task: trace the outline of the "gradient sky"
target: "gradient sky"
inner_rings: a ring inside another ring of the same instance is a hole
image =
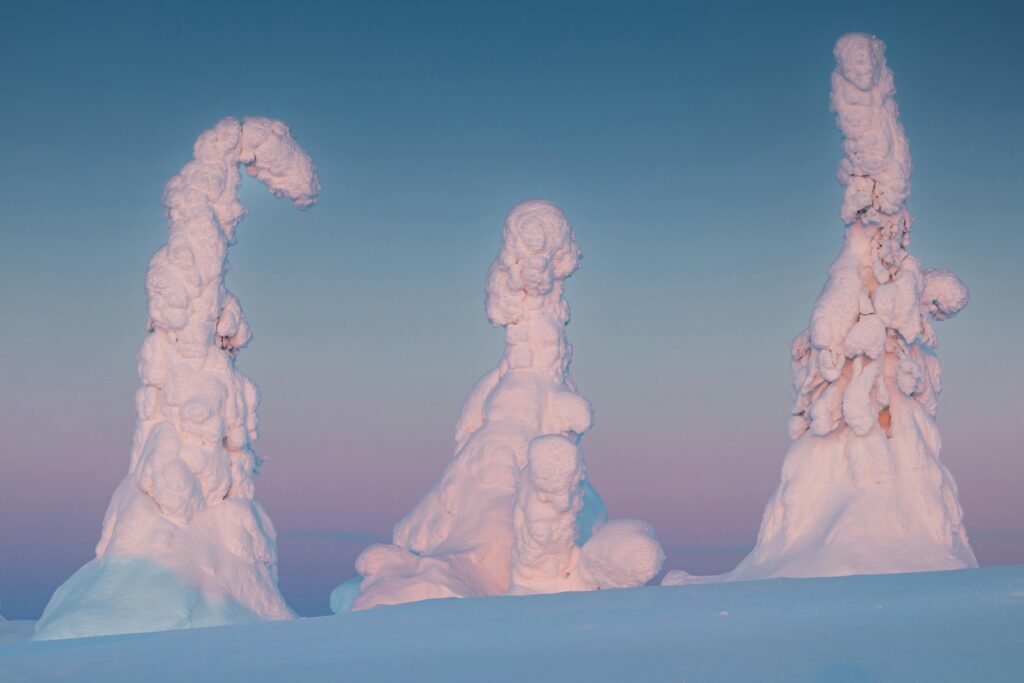
[[[324,613],[330,587],[354,574],[352,559],[413,507],[451,457],[453,429],[464,394],[499,360],[502,340],[483,318],[483,284],[507,211],[520,200],[543,197],[558,203],[575,227],[585,266],[568,282],[575,380],[596,409],[595,427],[582,441],[591,479],[615,516],[648,518],[669,552],[667,567],[714,573],[730,569],[752,543],[787,446],[789,342],[804,326],[843,236],[835,171],[842,150],[828,102],[833,42],[846,31],[868,31],[885,40],[913,158],[913,251],[926,266],[952,268],[972,288],[969,308],[939,328],[945,383],[940,409],[944,459],[958,481],[972,541],[982,564],[1024,563],[1024,489],[1021,231],[1024,48],[1021,3],[918,3],[463,3],[95,3],[6,5],[0,31],[0,601],[7,618],[35,618],[56,586],[91,557],[108,499],[126,471],[134,417],[135,359],[146,319],[143,279],[149,255],[166,239],[161,187],[188,160],[195,136],[225,115],[282,117],[318,164],[324,190],[317,208],[301,215],[251,181],[242,190],[250,215],[239,228],[228,280],[256,334],[238,364],[263,390],[259,452],[267,460],[257,491],[278,527],[282,591],[299,614]]]

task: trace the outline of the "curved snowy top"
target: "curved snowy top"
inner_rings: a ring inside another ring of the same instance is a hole
[[[247,173],[266,185],[276,197],[289,197],[297,208],[306,209],[314,204],[321,187],[313,163],[304,150],[294,140],[287,125],[282,121],[258,117],[246,117],[242,124],[242,137],[238,160],[247,166]]]
[[[902,206],[910,191],[911,161],[907,139],[898,120],[898,108],[893,98],[895,91],[893,76],[886,64],[884,43],[876,37],[860,33],[843,35],[833,48],[837,64],[832,76],[831,106],[843,135],[844,156],[839,166],[838,179],[846,188],[841,213],[843,220],[849,224],[860,218],[869,224],[886,224],[885,216],[894,217],[905,213]]]
[[[234,242],[234,228],[246,213],[239,201],[240,165],[246,165],[248,173],[263,182],[275,196],[291,198],[297,208],[304,209],[313,204],[320,189],[315,167],[310,158],[296,143],[284,121],[249,116],[241,122],[233,118],[225,118],[199,136],[194,145],[194,159],[185,165],[166,185],[163,198],[169,221],[168,243],[153,256],[147,277],[151,326],[180,331],[194,319],[199,320],[194,335],[178,335],[185,344],[187,355],[202,355],[211,332],[209,323],[222,314],[218,306],[206,311],[195,302],[211,298],[204,295],[212,284],[223,281],[227,246]],[[238,306],[230,297],[225,305],[232,310]]]
[[[231,240],[234,228],[245,213],[238,200],[238,164],[245,164],[248,174],[263,182],[277,197],[289,197],[299,209],[309,208],[315,201],[321,187],[312,161],[291,136],[288,126],[282,121],[259,117],[247,117],[241,122],[228,116],[200,135],[194,144],[194,159],[166,184],[164,202],[173,225],[177,221],[201,221],[207,218],[211,207],[227,238]]]
[[[503,232],[501,250],[491,266],[486,287],[486,313],[491,324],[497,327],[506,326],[521,321],[528,310],[538,307],[537,300],[552,292],[556,285],[573,274],[579,265],[581,256],[573,231],[566,218],[557,206],[545,200],[530,200],[517,205],[508,215]]]

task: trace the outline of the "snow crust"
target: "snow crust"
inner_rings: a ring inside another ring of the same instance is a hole
[[[847,34],[836,43],[831,101],[844,141],[838,179],[846,187],[840,214],[847,225],[843,248],[829,270],[828,280],[814,307],[809,328],[798,336],[792,346],[794,404],[788,427],[792,442],[783,464],[781,482],[767,505],[755,549],[732,572],[718,577],[694,577],[680,571],[669,572],[663,583],[921,571],[977,567],[968,539],[954,479],[939,458],[941,441],[935,419],[942,370],[934,350],[939,344],[931,321],[953,317],[968,303],[968,288],[949,270],[924,270],[908,251],[911,217],[904,203],[910,190],[911,163],[908,144],[898,117],[892,74],[885,63],[885,45],[877,38],[863,34]]]
[[[359,577],[336,588],[330,602],[335,612],[435,598],[578,591],[643,585],[659,571],[664,555],[649,525],[635,520],[608,521],[604,504],[588,481],[579,445],[593,418],[590,404],[577,391],[569,373],[572,350],[565,333],[570,309],[562,294],[565,281],[579,267],[580,254],[572,229],[560,209],[546,201],[528,201],[515,207],[506,219],[501,250],[491,266],[486,285],[486,314],[492,326],[505,328],[505,350],[499,366],[481,378],[466,399],[455,432],[456,454],[435,486],[395,528],[392,544],[377,544],[366,549],[355,562]]]
[[[290,198],[300,210],[312,205],[320,188],[314,166],[283,122],[264,118],[225,119],[200,135],[194,146],[194,159],[166,184],[164,197],[169,223],[168,241],[151,258],[145,282],[150,320],[138,357],[138,373],[142,383],[136,395],[137,418],[128,473],[116,490],[108,507],[95,557],[56,590],[35,628],[36,640],[173,629],[293,617],[277,588],[275,532],[272,523],[255,496],[254,479],[260,463],[251,446],[257,435],[258,388],[235,367],[235,358],[252,336],[238,300],[225,288],[227,246],[234,242],[234,229],[245,213],[238,199],[240,165],[278,196]]]

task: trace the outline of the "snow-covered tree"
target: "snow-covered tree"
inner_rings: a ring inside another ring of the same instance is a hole
[[[480,379],[465,401],[456,429],[455,456],[432,491],[395,527],[393,543],[370,546],[356,561],[359,577],[337,587],[330,598],[334,612],[434,598],[551,592],[642,585],[659,571],[664,556],[648,524],[633,520],[606,521],[605,506],[588,482],[578,443],[591,424],[591,406],[577,391],[569,373],[572,349],[565,335],[570,310],[563,296],[564,281],[579,267],[580,255],[572,229],[559,209],[546,201],[529,201],[514,208],[506,220],[501,251],[491,266],[487,281],[486,313],[491,324],[505,329],[505,350],[500,365]]]
[[[277,196],[290,198],[300,210],[312,205],[320,188],[313,165],[283,122],[262,118],[225,119],[197,138],[193,158],[166,186],[164,197],[169,223],[168,241],[151,258],[146,279],[149,315],[148,334],[139,351],[138,370],[142,385],[136,394],[137,419],[128,473],[109,503],[95,559],[77,571],[54,594],[36,627],[35,639],[47,639],[173,629],[293,617],[277,588],[275,532],[270,520],[255,497],[253,479],[260,463],[251,446],[257,435],[257,387],[235,367],[235,357],[250,339],[250,331],[238,302],[225,286],[227,247],[234,242],[234,229],[245,213],[238,200],[241,164]]]
[[[911,158],[895,101],[892,72],[886,67],[884,44],[872,35],[848,34],[838,40],[834,53],[838,63],[832,75],[831,105],[844,139],[838,178],[845,190],[840,214],[846,225],[844,246],[829,270],[829,278],[814,307],[809,326],[791,346],[795,399],[788,429],[793,441],[783,463],[781,483],[766,507],[755,549],[736,569],[718,579],[815,576],[936,570],[978,566],[965,532],[955,481],[939,458],[941,443],[935,419],[941,376],[932,321],[952,317],[968,303],[968,289],[949,271],[923,269],[908,251],[911,217],[904,203],[910,191]],[[665,583],[682,583],[700,579],[672,571]]]

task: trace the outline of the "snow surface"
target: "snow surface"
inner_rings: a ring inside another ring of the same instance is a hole
[[[0,642],[5,641],[16,641],[31,639],[36,621],[30,620],[5,620],[0,617]]]
[[[810,326],[792,344],[794,404],[788,427],[793,442],[783,463],[781,482],[766,508],[755,549],[731,572],[717,577],[695,577],[679,570],[667,573],[664,584],[746,579],[921,571],[978,566],[966,534],[955,481],[940,459],[941,441],[935,419],[942,378],[932,320],[950,319],[968,303],[968,289],[948,270],[924,270],[908,251],[911,217],[904,204],[910,190],[911,163],[908,144],[898,117],[892,74],[885,63],[883,42],[872,36],[848,33],[836,42],[831,101],[844,141],[838,179],[846,187],[840,216],[848,223],[843,248],[829,270],[829,278],[813,309]]]
[[[533,596],[430,601],[319,618],[195,630],[60,641],[0,643],[0,679],[6,683],[73,680],[81,683],[118,681],[250,683],[292,681],[510,681],[666,682],[693,681],[1019,681],[1024,665],[1024,567],[997,567],[950,572],[809,579],[790,579]]]
[[[293,617],[277,588],[275,531],[255,495],[253,478],[260,464],[251,447],[257,436],[257,387],[235,367],[235,358],[252,336],[238,301],[225,287],[226,253],[245,211],[238,200],[240,164],[278,196],[290,198],[299,209],[311,206],[320,188],[313,164],[282,122],[264,118],[226,119],[200,135],[194,146],[194,159],[166,184],[164,197],[169,223],[168,241],[152,256],[146,278],[150,330],[139,352],[138,372],[143,385],[136,394],[137,418],[129,470],[110,502],[94,558],[55,591],[35,629],[35,638],[44,639],[174,629]]]
[[[456,429],[456,454],[436,485],[394,529],[393,543],[368,547],[355,562],[361,577],[342,584],[331,594],[331,607],[335,612],[435,598],[578,591],[643,585],[657,574],[665,557],[649,524],[634,520],[607,521],[605,506],[588,481],[579,443],[592,421],[591,405],[578,393],[569,373],[572,349],[565,335],[570,309],[562,294],[565,281],[579,267],[580,253],[571,226],[556,205],[540,200],[518,204],[506,218],[501,249],[487,276],[486,313],[492,326],[505,328],[505,351],[499,366],[482,377],[466,399]]]

